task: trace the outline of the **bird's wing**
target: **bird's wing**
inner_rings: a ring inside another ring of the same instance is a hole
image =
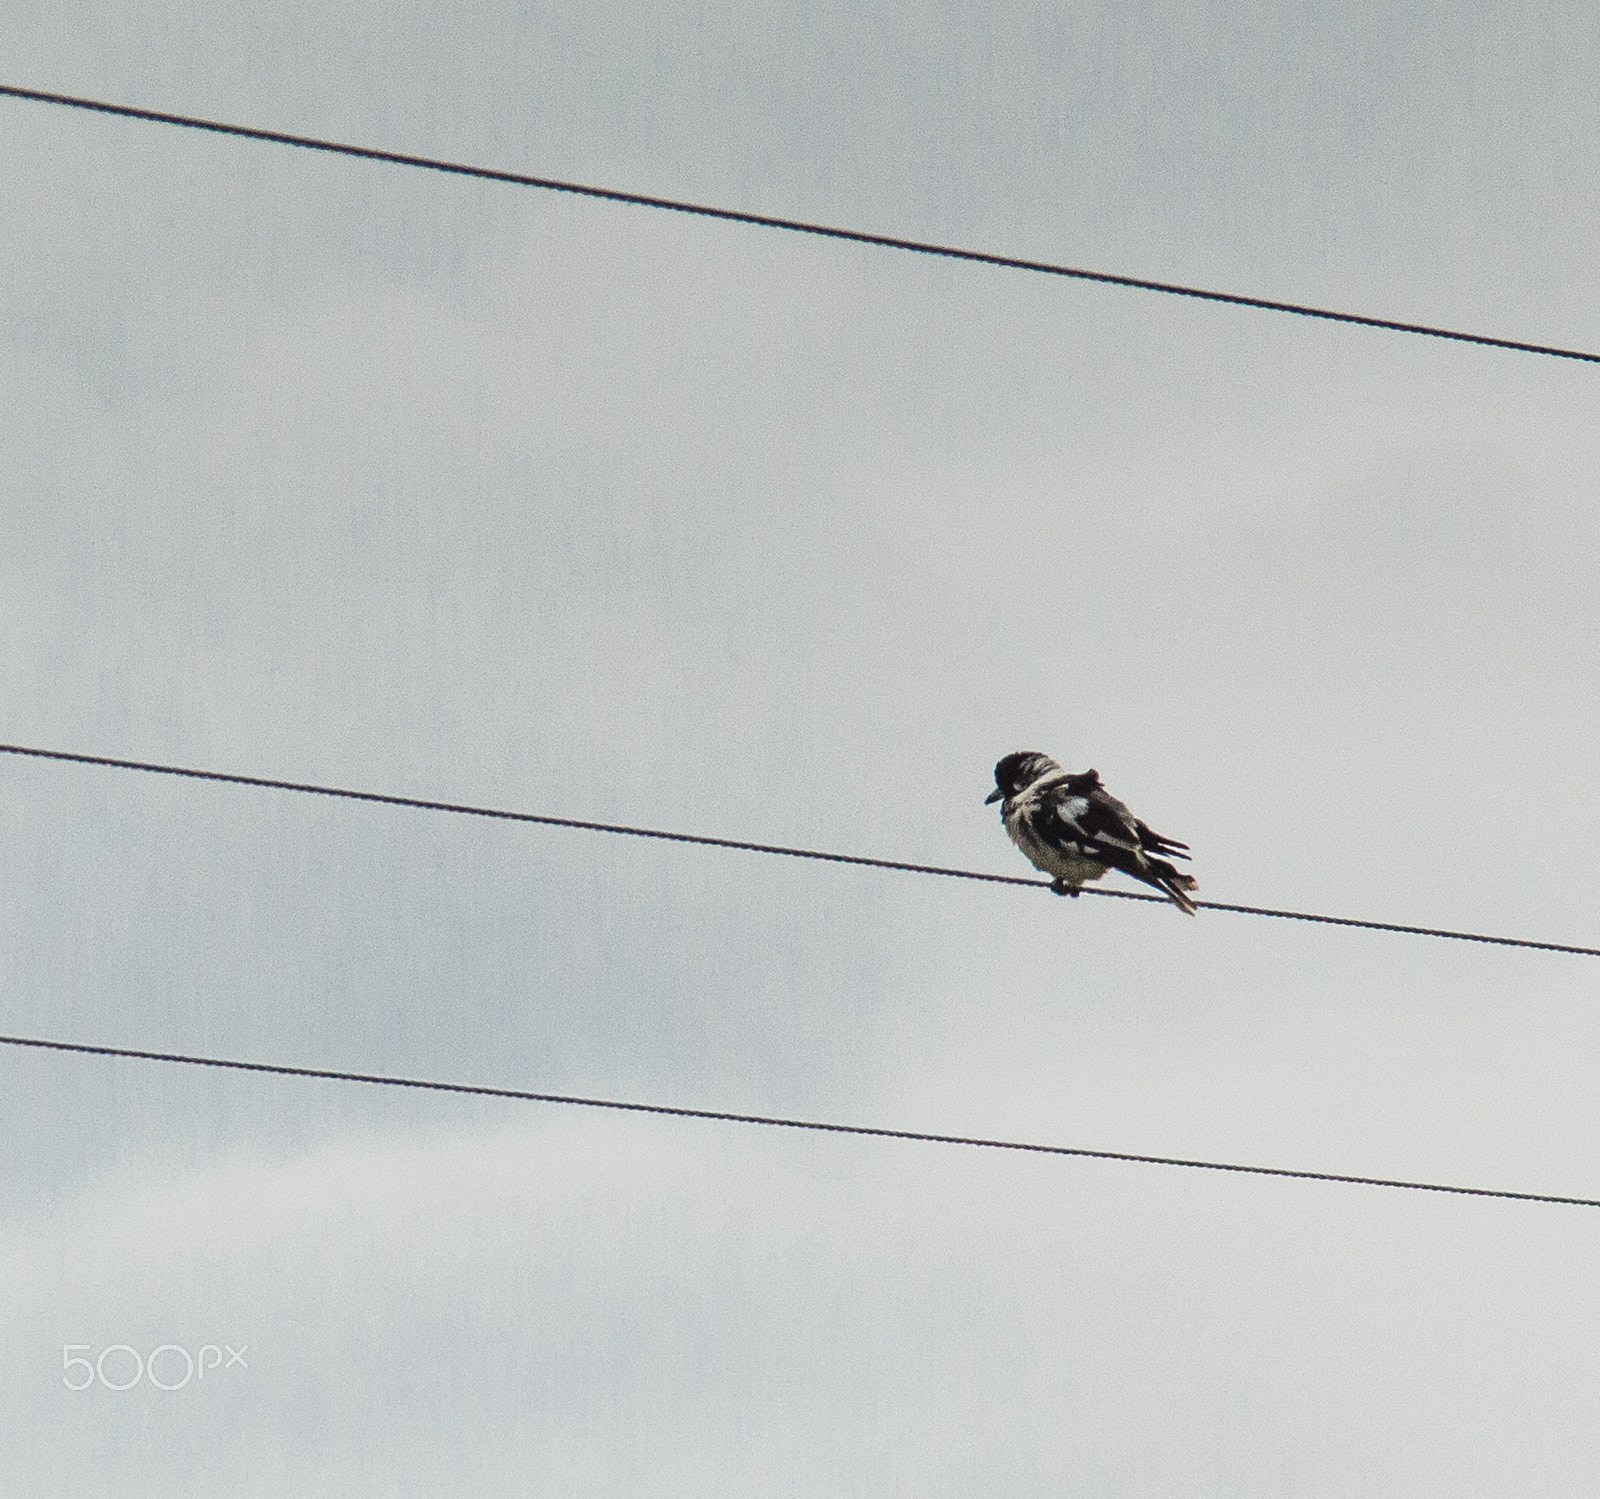
[[[1067,777],[1059,795],[1088,801],[1088,816],[1079,815],[1075,819],[1091,836],[1098,835],[1113,846],[1185,859],[1189,858],[1188,845],[1156,832],[1140,819],[1133,816],[1127,806],[1104,789],[1096,770],[1091,769],[1081,774]]]
[[[1076,843],[1089,852],[1101,847],[1136,854],[1140,847],[1138,824],[1126,806],[1106,792],[1091,772],[1086,776],[1069,778],[1061,787],[1046,797],[1039,821],[1039,832],[1056,841]]]
[[[1138,821],[1125,804],[1100,786],[1088,798],[1091,831],[1098,839],[1113,846],[1137,850],[1139,846]]]

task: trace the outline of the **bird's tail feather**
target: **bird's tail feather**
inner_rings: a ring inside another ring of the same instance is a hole
[[[1147,854],[1117,866],[1126,873],[1164,892],[1181,910],[1190,915],[1196,914],[1197,907],[1187,892],[1198,890],[1198,882],[1194,877],[1179,871],[1164,859],[1151,857]]]
[[[1196,914],[1197,906],[1186,892],[1198,889],[1198,882],[1191,876],[1180,873],[1167,864],[1158,874],[1154,882],[1168,894],[1170,898],[1182,911],[1192,916]]]

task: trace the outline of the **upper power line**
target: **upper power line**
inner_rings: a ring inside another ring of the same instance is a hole
[[[0,743],[0,753],[47,760],[134,771],[462,815],[675,842],[772,855],[985,882],[1052,889],[1052,881],[702,835],[530,813],[222,772]],[[1600,957],[1600,948],[1320,914],[1215,901],[1195,901],[1203,909],[1402,934],[1579,955]],[[1123,891],[1086,888],[1082,894],[1167,904],[1166,897]]]
[[[1600,1208],[1600,1200],[1516,1190],[1473,1187],[1279,1167],[1264,1166],[908,1130],[530,1091],[492,1086],[161,1052],[0,1034],[0,1045],[64,1053],[175,1064],[269,1075],[344,1082],[727,1123],[896,1140],[1229,1173],[1517,1201]]]
[[[1108,285],[1550,357],[1600,363],[1600,354],[1227,292],[1218,291],[787,218],[765,215],[549,178],[73,96],[0,84],[2,96],[282,145],[743,224]]]

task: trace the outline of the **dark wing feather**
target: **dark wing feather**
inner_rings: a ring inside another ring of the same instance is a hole
[[[1136,851],[1140,845],[1138,821],[1125,804],[1098,785],[1088,798],[1087,829],[1093,837],[1115,847]]]
[[[1141,820],[1136,820],[1136,827],[1141,847],[1147,851],[1186,860],[1190,858],[1187,844],[1166,837],[1157,833]]]
[[[1064,775],[1060,783],[1044,791],[1031,820],[1034,832],[1058,847],[1119,870],[1166,893],[1182,910],[1194,915],[1195,905],[1186,892],[1197,888],[1195,880],[1157,855],[1188,858],[1186,845],[1156,833],[1102,786],[1097,772],[1091,770],[1080,775]]]
[[[1089,799],[1093,830],[1113,840],[1126,841],[1129,847],[1185,859],[1189,858],[1188,845],[1157,833],[1141,820],[1134,817],[1127,806],[1104,789],[1096,770],[1091,769],[1085,773],[1068,777],[1063,789],[1065,794]]]
[[[1137,823],[1125,805],[1104,790],[1092,770],[1083,776],[1069,777],[1058,789],[1044,798],[1036,824],[1040,833],[1059,844],[1077,847],[1091,857],[1115,851],[1125,856],[1136,854],[1140,846]]]

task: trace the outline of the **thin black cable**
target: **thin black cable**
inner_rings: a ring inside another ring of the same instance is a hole
[[[1001,884],[1051,889],[1050,881],[793,847],[491,808],[191,768],[0,743],[0,753],[200,780],[501,820],[715,847],[756,853]],[[1600,957],[1600,949],[1580,946],[1204,900],[1194,903],[1203,909],[1576,955]],[[1165,897],[1124,891],[1085,888],[1084,895],[1167,904]]]
[[[1600,1201],[1566,1196],[1140,1154],[770,1116],[576,1096],[376,1074],[292,1066],[1,1035],[1,1045],[114,1058],[160,1062],[291,1077],[348,1082],[700,1120],[945,1145],[953,1145],[1138,1164],[1155,1165],[1342,1184],[1391,1188],[1465,1196],[1600,1208]]]
[[[0,95],[132,119],[194,129],[236,137],[643,207],[1066,278],[1495,348],[1600,364],[1600,354],[1501,338],[1127,276],[874,233],[634,193],[247,126],[0,84]]]

